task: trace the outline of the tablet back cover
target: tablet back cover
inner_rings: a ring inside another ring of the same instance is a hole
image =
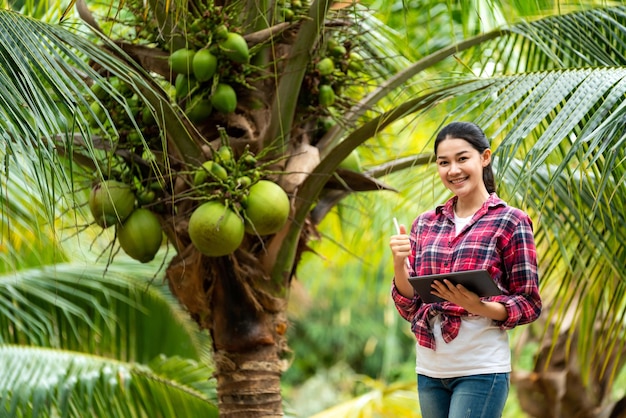
[[[469,290],[477,294],[481,297],[500,295],[502,293],[487,271],[488,270],[471,270],[423,276],[414,276],[409,278],[409,281],[420,297],[425,303],[442,302],[444,300],[430,293],[432,282],[436,280],[443,281],[445,278],[455,284],[461,284]]]

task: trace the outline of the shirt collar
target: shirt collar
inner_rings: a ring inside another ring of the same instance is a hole
[[[442,214],[450,219],[454,219],[454,207],[458,199],[458,196],[452,196],[445,204],[437,206],[435,210],[437,215]],[[506,202],[499,198],[495,192],[489,194],[489,198],[484,202],[482,206],[476,213],[481,215],[491,208],[499,206],[505,206]]]

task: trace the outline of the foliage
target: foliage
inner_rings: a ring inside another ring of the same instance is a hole
[[[599,257],[598,248],[601,254],[607,246],[607,242],[616,241],[612,251],[620,254],[621,243],[620,232],[615,228],[606,229],[605,225],[615,224],[620,222],[621,205],[619,197],[625,195],[619,191],[623,182],[613,183],[613,175],[607,176],[607,170],[600,167],[594,167],[593,171],[598,170],[597,174],[589,175],[589,165],[581,164],[570,173],[578,173],[573,180],[569,180],[566,172],[570,169],[562,169],[567,162],[577,164],[577,161],[587,161],[594,155],[600,156],[601,152],[593,153],[589,151],[579,158],[571,158],[574,152],[570,145],[564,145],[559,147],[551,147],[552,152],[556,149],[563,151],[563,155],[554,154],[550,161],[564,162],[559,166],[548,166],[548,170],[538,169],[540,163],[524,169],[517,165],[499,168],[500,193],[510,201],[530,211],[536,222],[537,239],[541,249],[545,252],[542,258],[554,267],[546,268],[542,267],[542,281],[543,291],[548,307],[551,301],[562,301],[556,305],[561,307],[551,311],[547,314],[556,317],[563,317],[568,312],[573,312],[573,306],[582,301],[568,293],[574,289],[578,289],[588,296],[583,298],[583,306],[589,306],[589,310],[580,310],[577,317],[581,319],[597,317],[601,314],[597,304],[597,294],[587,289],[589,282],[578,279],[580,273],[576,273],[572,270],[587,269],[592,265],[599,265],[597,258],[592,261],[579,254],[582,237],[588,236],[595,243],[590,246],[589,251]],[[368,215],[380,220],[380,214],[399,213],[395,208],[379,208],[368,199],[366,204],[359,205],[360,212],[366,213],[362,216],[342,216],[347,222],[362,226],[360,230],[370,230],[370,226],[367,222]],[[415,181],[421,177],[417,174],[405,177],[398,182],[392,180],[389,184],[400,185],[401,194],[411,197],[411,201],[420,201],[420,194],[424,191],[424,181],[431,187],[427,180]],[[424,151],[424,141],[420,141],[417,135],[406,128],[409,139],[406,144],[398,144],[399,136],[388,135],[395,139],[392,149],[402,149],[405,145],[407,154],[412,150],[417,153]],[[532,151],[537,145],[537,141],[530,139],[528,143],[529,149],[519,148],[516,153],[527,161],[536,158],[532,155]],[[426,202],[423,208],[411,209],[409,213],[417,213],[422,210],[442,201],[444,197],[435,194],[426,197]],[[322,251],[322,256],[331,253],[334,260],[339,257],[335,244],[327,244],[322,247],[315,246],[316,251]],[[603,205],[612,208],[602,213],[613,214],[596,220],[597,224],[593,227],[585,226],[593,217],[592,213],[598,213]],[[315,273],[310,276],[306,274],[308,286],[317,294],[315,290],[325,285],[319,285],[320,277]],[[598,183],[593,184],[595,179],[604,179],[608,187],[607,198],[600,198],[603,204],[598,204],[598,190],[605,186]],[[364,239],[368,248],[385,248],[384,239],[373,241],[370,236]],[[564,257],[572,260],[577,267],[574,269],[570,266],[563,267],[563,261],[560,257],[561,251],[571,255]],[[611,341],[618,342],[622,321],[613,322],[616,326],[611,328],[611,332],[615,332],[615,338]],[[598,286],[592,284],[590,288],[611,294],[616,290],[612,287]],[[601,273],[599,269],[592,277],[596,280],[606,283],[606,276],[613,273]],[[519,138],[524,137],[524,134],[511,134],[511,143],[522,144]],[[487,95],[472,98],[471,104],[483,102],[483,98],[488,101]],[[535,106],[537,102],[526,96],[519,96],[529,100],[524,102],[527,106]],[[326,290],[320,298],[327,299],[326,294],[334,294],[334,287],[329,284],[330,291]],[[616,259],[607,255],[601,265],[605,262],[611,265]],[[619,133],[615,135],[609,134],[603,137],[613,137],[619,142],[623,135]],[[496,155],[510,155],[511,153],[503,147]],[[589,340],[585,338],[577,341],[589,348]],[[596,231],[602,231],[607,233],[601,238],[595,237]],[[615,178],[622,178],[618,168],[614,168]],[[304,272],[308,272],[310,267],[305,263],[300,269]],[[614,129],[618,131],[619,121],[616,125],[608,128],[609,133]],[[597,330],[585,329],[581,333],[588,334],[592,331],[595,335]],[[564,111],[560,114],[566,119],[572,112]],[[533,359],[527,353],[523,358],[526,362]],[[563,217],[566,211],[573,217],[568,220]],[[594,163],[605,162],[600,158],[592,158]],[[554,292],[552,285],[558,286],[560,295]],[[338,230],[332,229],[332,236],[338,236]],[[457,108],[452,106],[447,109],[464,109],[462,104]],[[550,196],[546,195],[546,190],[554,190]],[[569,79],[575,79],[577,73],[572,73]],[[591,327],[593,322],[581,321]],[[589,359],[591,355],[583,355],[583,359]],[[421,25],[408,25],[412,27],[421,28]],[[372,153],[374,162],[377,157],[376,153]],[[554,183],[550,183],[546,178],[551,178]],[[581,195],[580,190],[589,190]],[[500,128],[501,132],[506,132],[505,128]],[[558,184],[555,191],[552,185]],[[546,133],[546,137],[555,138]],[[594,366],[601,369],[603,365]],[[387,226],[391,225],[386,218]],[[370,250],[367,256],[373,255]],[[525,369],[531,370],[528,364]],[[384,153],[381,160],[386,159]],[[384,236],[385,228],[381,228]],[[562,277],[566,277],[565,281],[561,281]],[[341,253],[341,246],[339,246],[339,254]],[[312,304],[320,303],[314,300]],[[353,309],[357,310],[359,303]],[[607,362],[609,357],[603,357]],[[411,367],[411,361],[406,367]],[[322,250],[329,247],[334,249]],[[606,311],[607,318],[611,317]],[[548,39],[547,35],[541,39]],[[588,56],[595,56],[592,52]],[[497,106],[490,107],[495,110]],[[607,162],[613,161],[611,157]],[[532,187],[526,187],[529,183]],[[614,362],[612,366],[617,367]],[[433,128],[431,132],[437,130]],[[577,200],[583,196],[582,200]],[[555,246],[555,242],[560,244]]]
[[[179,358],[164,359],[148,367],[135,364],[125,364],[80,353],[34,347],[0,345],[0,364],[2,368],[2,382],[0,386],[0,397],[3,401],[0,411],[13,417],[66,416],[83,416],[88,413],[97,416],[111,416],[113,410],[115,416],[156,416],[171,417],[200,415],[210,417],[218,417],[217,410],[213,403],[208,401],[206,382],[210,373],[205,367]]]
[[[3,324],[1,337],[2,387],[0,394],[13,393],[11,403],[4,405],[11,416],[49,414],[51,410],[91,412],[100,416],[106,411],[131,409],[136,416],[177,416],[181,401],[190,414],[215,413],[215,389],[206,351],[206,337],[202,337],[180,310],[171,296],[158,285],[146,286],[146,281],[134,279],[127,272],[137,267],[114,266],[103,276],[103,266],[75,263],[15,272],[0,277],[0,308]],[[42,381],[33,376],[47,376]]]
[[[164,285],[148,278],[157,278],[160,260],[150,265],[137,265],[126,260],[110,266],[93,261],[97,256],[90,249],[81,247],[73,228],[68,231],[62,227],[73,216],[81,218],[80,212],[59,212],[52,225],[32,186],[36,183],[27,177],[15,177],[3,184],[3,230],[9,232],[2,235],[0,290],[0,400],[0,415],[17,416],[76,416],[91,412],[94,416],[180,416],[181,410],[190,415],[217,416],[215,404],[215,382],[211,378],[212,369],[207,348],[207,336],[198,332]],[[101,240],[93,235],[92,249],[98,249]]]
[[[383,373],[385,378],[392,381],[404,374],[400,365],[404,365],[401,359],[411,358],[414,348],[413,339],[405,331],[399,321],[395,321],[393,307],[386,303],[365,298],[355,307],[345,300],[346,294],[350,289],[338,289],[332,286],[338,296],[324,300],[314,299],[315,306],[309,306],[300,320],[294,320],[289,332],[295,355],[292,363],[285,375],[285,384],[301,382],[313,375],[320,369],[330,369],[335,363],[344,362],[353,370],[369,376],[376,377]],[[380,289],[369,289],[372,295],[381,295]],[[347,279],[353,279],[346,274],[345,270],[341,275]],[[352,287],[364,288],[353,281]]]
[[[291,189],[294,213],[284,234],[269,238],[251,237],[246,250],[255,249],[253,256],[236,258],[248,262],[243,289],[236,297],[253,295],[255,313],[262,300],[266,311],[276,312],[284,294],[311,230],[304,227],[317,224],[337,201],[357,188],[339,176],[343,189],[329,190],[338,166],[355,148],[367,142],[381,148],[392,125],[402,123],[408,132],[430,115],[432,128],[453,119],[471,119],[483,126],[494,140],[495,167],[503,185],[502,194],[537,217],[538,243],[554,262],[546,265],[545,298],[554,301],[556,335],[567,335],[584,354],[608,348],[622,349],[624,291],[620,266],[622,238],[610,226],[621,225],[623,186],[620,163],[623,159],[624,69],[625,8],[598,8],[495,28],[504,14],[489,15],[489,31],[483,33],[475,14],[485,2],[473,1],[468,13],[452,7],[449,18],[436,9],[432,13],[455,28],[448,42],[427,43],[414,63],[388,56],[395,44],[377,44],[377,22],[358,4],[345,12],[329,11],[329,1],[308,4],[280,67],[272,54],[261,54],[255,68],[234,66],[228,74],[241,93],[248,94],[241,103],[246,116],[254,115],[258,103],[246,84],[272,80],[263,109],[269,114],[252,130],[221,114],[201,125],[184,112],[192,102],[187,79],[176,88],[170,69],[162,67],[167,56],[190,43],[196,48],[220,39],[221,24],[236,29],[244,21],[251,36],[273,24],[289,24],[246,13],[246,4],[235,2],[226,13],[189,8],[176,2],[171,9],[156,9],[148,22],[141,22],[143,5],[128,3],[129,9],[96,10],[95,16],[106,16],[101,28],[90,13],[81,14],[94,30],[87,34],[83,25],[48,25],[10,12],[0,11],[0,94],[4,116],[0,121],[3,155],[33,155],[30,167],[46,166],[52,174],[37,178],[46,208],[55,208],[57,198],[49,183],[72,185],[74,180],[56,166],[59,151],[92,168],[95,178],[124,177],[140,192],[156,182],[161,186],[157,209],[171,229],[166,232],[179,255],[186,246],[185,223],[194,206],[204,199],[232,198],[236,210],[243,202],[238,181],[215,180],[220,193],[202,193],[188,179],[203,159],[210,158],[223,140],[219,125],[227,121],[261,145],[253,153],[265,160],[262,176],[282,175],[280,162],[296,156],[298,128],[310,133],[312,109],[316,118],[332,115],[339,123],[316,134],[310,143],[321,157],[308,166],[311,175]],[[326,16],[351,18],[363,24],[354,32],[343,32],[344,40],[366,40],[370,77],[348,89],[351,93],[340,99],[311,97],[327,73],[314,66],[328,48],[326,35],[335,31],[326,21]],[[356,176],[371,190],[384,186],[374,179],[395,170],[428,163],[429,156],[416,156],[394,164],[371,167],[367,176]],[[190,35],[195,21],[207,13],[218,20],[215,33],[200,41]],[[622,362],[593,364],[594,356],[581,356],[585,367],[594,371],[617,370]],[[212,326],[207,314],[221,301],[216,297],[191,314]],[[135,103],[148,110],[156,125],[143,130]],[[587,316],[578,316],[569,330],[566,321],[580,299],[586,307]],[[250,44],[255,53],[274,49],[274,36]],[[140,33],[155,56],[137,45],[123,41]],[[234,269],[217,262],[211,264],[218,279]],[[265,65],[283,70],[265,78],[254,72]],[[589,284],[578,279],[591,272],[600,279]],[[90,87],[92,82],[104,89],[106,100]],[[433,187],[418,194],[440,197]],[[266,293],[267,278],[271,278],[272,296]],[[324,106],[341,104],[334,114]],[[203,289],[220,282],[208,278]],[[594,338],[574,339],[577,332]],[[241,138],[228,137],[231,145]],[[143,24],[151,31],[141,34]]]

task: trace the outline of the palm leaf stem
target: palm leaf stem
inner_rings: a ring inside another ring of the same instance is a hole
[[[283,75],[279,81],[274,101],[272,105],[270,123],[263,142],[264,147],[277,147],[276,151],[282,156],[289,141],[289,135],[293,122],[298,96],[306,70],[308,64],[311,60],[311,52],[314,44],[318,41],[320,33],[323,29],[325,18],[330,6],[331,0],[314,0],[311,5],[307,19],[302,22],[295,41],[290,52]]]
[[[360,117],[376,103],[389,94],[389,92],[397,88],[410,79],[426,69],[430,68],[445,59],[489,40],[494,39],[503,35],[506,31],[495,31],[490,33],[477,36],[440,50],[421,59],[389,79],[385,81],[373,91],[360,101],[342,117],[346,123],[334,125],[320,140],[318,144],[321,150],[321,157],[323,158],[327,155],[336,151],[334,147],[344,132],[346,126],[351,126]]]

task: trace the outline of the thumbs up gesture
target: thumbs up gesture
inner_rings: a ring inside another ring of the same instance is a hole
[[[409,237],[407,234],[406,228],[403,224],[399,224],[397,228],[397,233],[391,236],[389,244],[393,255],[394,266],[395,270],[408,265],[408,257],[410,253],[410,244]]]

